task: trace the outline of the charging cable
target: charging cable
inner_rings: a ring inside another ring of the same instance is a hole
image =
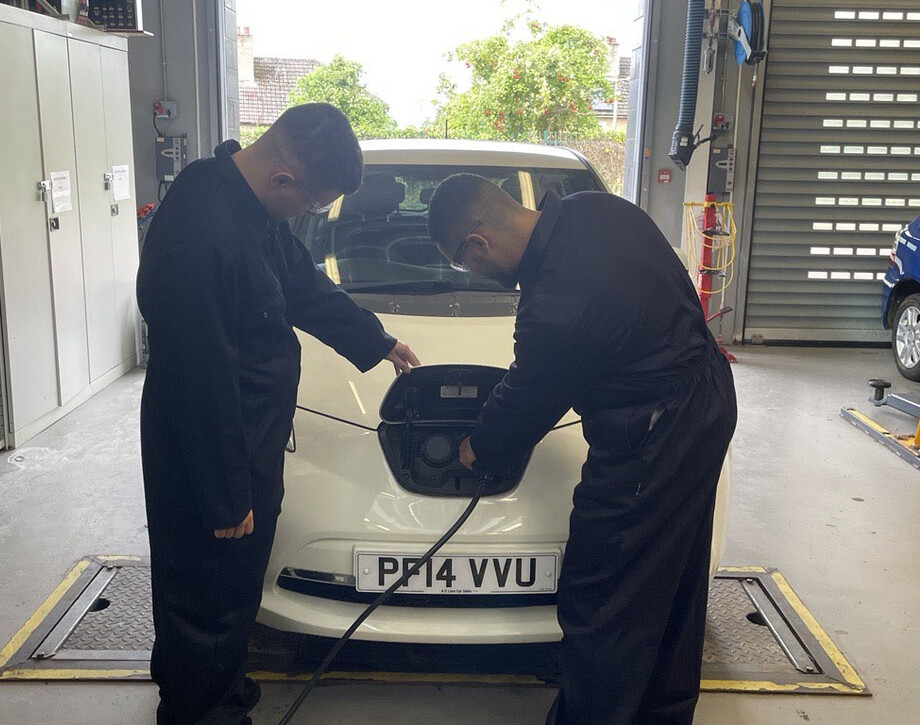
[[[383,605],[398,589],[406,584],[412,576],[418,573],[462,526],[469,518],[482,496],[486,485],[491,479],[490,475],[481,473],[479,484],[467,508],[445,534],[397,581],[375,599],[354,622],[335,644],[279,723],[279,725],[288,725],[307,697],[315,688],[341,650],[355,632],[379,606]],[[474,463],[474,469],[480,468]]]

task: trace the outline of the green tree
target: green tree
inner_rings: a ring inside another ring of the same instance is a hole
[[[342,55],[336,55],[330,63],[319,67],[299,80],[289,94],[288,106],[311,102],[327,102],[341,110],[349,120],[358,138],[382,138],[391,136],[397,131],[397,124],[389,115],[389,106],[368,91],[363,80],[363,67],[359,62],[346,60]]]
[[[549,26],[532,19],[527,22],[528,38],[515,41],[516,20],[508,22],[500,34],[459,46],[448,58],[462,62],[471,75],[469,90],[458,91],[456,84],[442,74],[439,92],[445,99],[440,105],[434,125],[442,130],[447,120],[450,137],[535,141],[558,136],[587,138],[601,136],[600,125],[592,111],[593,101],[613,99],[614,90],[607,78],[609,59],[605,41],[581,28],[569,25]]]
[[[243,148],[247,147],[264,134],[268,127],[266,126],[241,126],[239,130],[239,142]]]

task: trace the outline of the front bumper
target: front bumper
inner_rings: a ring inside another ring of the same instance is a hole
[[[477,609],[396,607],[382,606],[355,632],[354,639],[390,642],[411,642],[423,644],[514,644],[557,641],[563,636],[556,620],[556,608],[552,606]],[[287,591],[275,585],[265,590],[258,622],[282,630],[324,637],[340,637],[365,609],[365,605],[318,598]]]

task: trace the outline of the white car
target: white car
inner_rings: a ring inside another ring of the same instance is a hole
[[[296,219],[291,227],[326,273],[365,307],[378,314],[387,331],[413,348],[425,365],[396,379],[388,363],[362,375],[346,360],[308,335],[300,334],[304,364],[294,424],[295,449],[286,458],[284,504],[265,581],[259,622],[279,629],[327,637],[339,637],[371,601],[451,526],[466,506],[478,482],[458,461],[458,444],[470,431],[479,409],[512,360],[512,336],[519,294],[488,280],[452,270],[427,237],[427,203],[436,184],[451,174],[468,171],[489,177],[531,209],[550,187],[562,195],[605,188],[584,157],[567,149],[519,144],[459,141],[364,141],[365,183],[356,195],[339,200],[327,216]],[[474,644],[542,642],[560,639],[554,604],[573,496],[587,448],[579,424],[552,430],[510,476],[494,480],[469,520],[428,566],[356,631],[355,639],[402,642]],[[724,547],[730,474],[727,461],[719,487],[711,570],[713,574]],[[579,420],[571,410],[559,426]]]

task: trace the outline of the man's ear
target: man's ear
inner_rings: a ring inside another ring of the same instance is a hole
[[[491,248],[491,243],[487,238],[478,233],[475,232],[467,236],[467,247],[471,249],[476,249],[483,256],[487,256]]]

